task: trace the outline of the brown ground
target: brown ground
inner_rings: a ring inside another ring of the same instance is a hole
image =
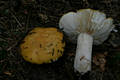
[[[114,19],[114,23],[116,27],[116,30],[120,30],[120,4],[119,0],[0,0],[0,80],[89,80],[120,80],[120,46],[119,48],[120,42],[120,31],[117,32],[117,33],[113,31],[110,35],[109,39],[102,44],[103,45],[95,46],[93,48],[93,53],[94,58],[93,65],[93,71],[89,72],[82,76],[78,73],[77,72],[75,73],[73,69],[73,64],[76,46],[76,44],[73,44],[68,41],[66,37],[65,36],[66,46],[65,51],[63,57],[62,57],[57,61],[53,63],[49,64],[38,65],[29,63],[23,60],[23,59],[20,54],[19,49],[19,45],[22,39],[26,36],[27,32],[34,28],[35,27],[57,27],[58,29],[58,23],[61,16],[65,13],[71,11],[75,11],[79,9],[88,8],[99,10],[107,14],[108,17],[112,17]],[[101,55],[96,55],[98,53]],[[103,53],[107,52],[107,54]],[[100,61],[103,60],[103,64],[102,61]]]

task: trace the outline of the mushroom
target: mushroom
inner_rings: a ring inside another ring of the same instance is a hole
[[[36,27],[38,28],[34,28],[32,31],[31,30],[28,34],[24,39],[20,46],[21,50],[21,54],[26,61],[33,63],[40,64],[45,63],[49,63],[53,61],[56,61],[59,57],[63,55],[63,54],[65,43],[63,40],[63,33],[58,30],[59,29],[53,28],[44,28]]]
[[[113,22],[112,18],[106,18],[106,15],[103,13],[96,10],[88,9],[82,9],[75,12],[70,12],[62,16],[59,22],[59,26],[65,33],[71,41],[75,43],[77,42],[77,46],[75,58],[74,63],[74,67],[75,71],[77,71],[84,74],[85,73],[91,70],[91,60],[92,50],[92,46],[93,44],[98,45],[105,41],[108,37],[108,36],[113,28],[114,28]]]

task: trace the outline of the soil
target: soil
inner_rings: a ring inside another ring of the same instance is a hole
[[[120,80],[120,44],[119,40],[120,36],[120,6],[120,1],[118,0],[0,0],[0,80],[62,80],[93,80]],[[36,27],[55,27],[59,29],[58,26],[59,21],[61,16],[66,13],[72,11],[76,12],[77,10],[82,9],[86,9],[84,8],[89,8],[93,9],[98,10],[105,13],[107,17],[111,17],[114,19],[114,23],[116,27],[114,31],[112,31],[108,39],[102,44],[97,46],[93,46],[93,56],[98,56],[95,54],[104,54],[104,52],[107,52],[107,56],[106,54],[105,57],[101,57],[106,61],[104,68],[106,69],[104,71],[97,65],[93,62],[93,67],[92,71],[86,73],[86,74],[82,75],[79,73],[74,71],[73,66],[75,54],[76,46],[76,44],[71,43],[67,38],[66,36],[65,38],[66,46],[65,48],[64,55],[55,62],[48,64],[43,64],[39,65],[30,63],[25,61],[20,54],[20,50],[19,46],[22,41],[29,31]]]

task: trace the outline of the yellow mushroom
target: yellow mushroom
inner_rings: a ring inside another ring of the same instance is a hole
[[[36,27],[38,28],[34,28],[32,31],[31,30],[28,34],[24,39],[22,44],[20,45],[21,51],[21,53],[24,59],[29,62],[38,64],[47,63],[51,63],[49,62],[54,61],[56,60],[61,56],[63,55],[64,48],[65,44],[63,40],[63,36],[62,31],[61,33],[58,29],[54,28],[44,28]]]

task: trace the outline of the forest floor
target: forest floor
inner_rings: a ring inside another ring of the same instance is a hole
[[[120,80],[120,1],[118,0],[67,0],[0,0],[0,80],[89,80]],[[86,74],[82,75],[78,72],[74,72],[73,65],[76,49],[76,44],[70,43],[66,37],[65,38],[66,46],[65,48],[64,55],[59,59],[55,62],[48,64],[43,64],[39,65],[30,63],[25,61],[20,54],[20,50],[19,46],[21,42],[29,31],[36,27],[55,27],[59,29],[58,26],[59,21],[61,16],[66,13],[72,11],[76,12],[77,10],[82,9],[87,9],[85,8],[89,8],[93,9],[98,10],[105,13],[107,17],[109,17],[113,18],[115,27],[114,31],[112,31],[108,39],[102,44],[97,46],[93,46],[92,65],[92,71],[86,73]]]

